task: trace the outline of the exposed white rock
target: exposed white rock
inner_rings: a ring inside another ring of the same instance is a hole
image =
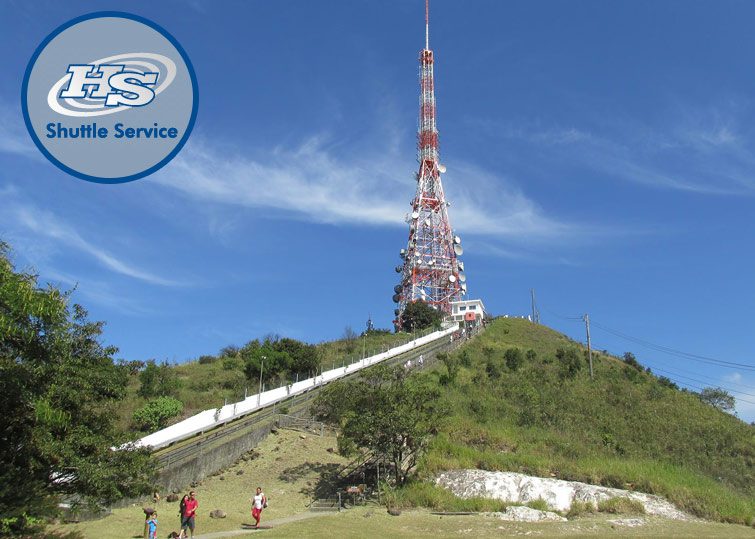
[[[498,472],[478,470],[454,470],[440,473],[436,478],[436,483],[462,498],[482,497],[523,504],[542,498],[551,510],[564,511],[569,509],[574,501],[590,502],[596,505],[600,502],[614,497],[626,497],[642,503],[647,514],[678,520],[692,520],[690,516],[681,511],[662,497],[620,489],[597,486],[579,482],[547,478],[534,477],[512,472]]]
[[[507,521],[530,522],[539,522],[544,521],[563,522],[568,520],[554,512],[536,510],[525,506],[508,506],[504,512],[489,513],[490,516]]]

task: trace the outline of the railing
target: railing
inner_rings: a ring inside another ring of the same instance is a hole
[[[148,447],[159,449],[201,433],[208,431],[256,411],[307,392],[314,388],[351,374],[362,369],[382,362],[434,341],[446,338],[457,330],[457,325],[438,331],[434,331],[422,336],[415,336],[405,343],[369,357],[365,357],[321,373],[313,377],[247,397],[243,401],[204,411],[171,426],[146,436],[135,442],[136,447]]]

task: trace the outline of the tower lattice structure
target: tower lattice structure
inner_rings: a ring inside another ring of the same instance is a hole
[[[401,283],[395,286],[393,299],[398,305],[395,311],[394,325],[400,330],[402,314],[410,302],[421,300],[447,314],[451,311],[450,302],[458,300],[466,293],[466,280],[463,263],[457,257],[462,254],[461,239],[453,233],[448,214],[448,203],[445,198],[441,178],[446,168],[440,163],[434,85],[434,56],[429,47],[429,6],[426,0],[425,8],[426,32],[425,48],[420,52],[419,63],[420,102],[418,132],[418,157],[419,169],[416,175],[417,187],[415,196],[411,203],[413,209],[406,217],[409,227],[409,234],[406,248],[400,251],[404,264],[395,268],[401,275]]]

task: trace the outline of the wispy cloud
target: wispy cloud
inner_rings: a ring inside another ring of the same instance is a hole
[[[136,315],[154,314],[155,311],[149,308],[136,298],[123,293],[107,283],[92,279],[80,280],[64,272],[60,272],[53,268],[47,268],[43,277],[46,281],[62,288],[75,289],[75,294],[91,302],[107,307],[123,314]]]
[[[52,240],[59,245],[64,245],[89,256],[108,269],[122,275],[151,284],[165,286],[180,286],[180,282],[164,278],[137,267],[117,256],[87,240],[78,233],[73,226],[64,221],[51,212],[40,209],[29,203],[24,202],[17,198],[11,202],[7,201],[3,213],[3,225],[7,233],[14,235],[21,233],[30,234],[37,238],[44,238]],[[11,193],[10,188],[6,188],[6,193]]]
[[[26,130],[21,112],[18,108],[15,108],[0,100],[0,152],[22,155],[37,160],[43,160],[43,158],[35,146]]]
[[[486,120],[469,120],[475,127],[502,138],[533,147],[554,166],[577,165],[590,169],[607,179],[616,178],[654,188],[684,191],[692,193],[720,195],[755,195],[755,152],[749,127],[742,122],[744,104],[719,107],[681,107],[667,114],[668,118],[657,125],[648,125],[618,115],[612,118],[586,119],[586,126],[544,126],[540,123],[517,125]]]
[[[214,148],[196,137],[169,168],[158,174],[157,181],[163,185],[175,189],[196,200],[252,208],[269,208],[299,219],[322,223],[382,226],[404,226],[403,218],[409,209],[408,203],[414,192],[413,171],[414,165],[410,160],[397,158],[394,152],[375,152],[373,156],[350,159],[336,156],[323,137],[314,137],[294,149],[275,148],[263,155],[245,156]],[[444,183],[448,199],[452,201],[451,214],[454,225],[460,232],[521,240],[543,240],[577,234],[581,231],[578,226],[547,217],[535,202],[527,197],[510,182],[468,163],[456,162],[451,167]]]

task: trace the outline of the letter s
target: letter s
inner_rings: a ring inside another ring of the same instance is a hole
[[[148,105],[155,98],[155,91],[147,86],[157,84],[158,73],[149,72],[144,74],[131,72],[123,72],[111,76],[109,80],[109,84],[116,92],[108,94],[105,104],[107,106],[116,106],[123,105],[135,107]]]

